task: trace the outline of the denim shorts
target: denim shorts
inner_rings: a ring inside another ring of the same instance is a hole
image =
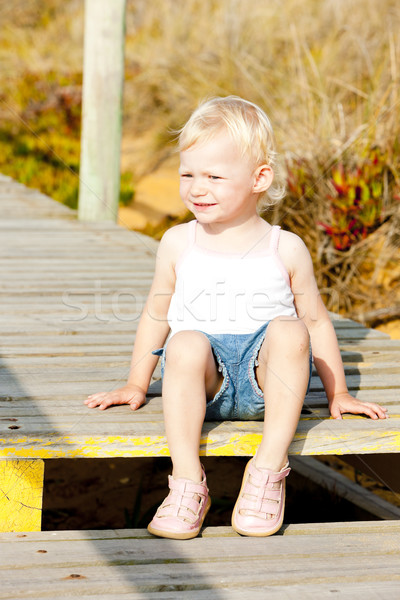
[[[212,335],[202,332],[209,340],[219,370],[222,374],[223,380],[221,387],[213,399],[207,402],[205,421],[237,420],[264,420],[264,394],[258,385],[255,374],[255,369],[258,364],[258,356],[260,348],[265,338],[268,322],[262,325],[256,332],[248,334],[224,334]],[[152,353],[161,357],[161,371],[163,377],[165,365],[165,356],[168,340],[166,346]],[[310,347],[309,378],[307,392],[309,391],[312,369],[312,356]]]

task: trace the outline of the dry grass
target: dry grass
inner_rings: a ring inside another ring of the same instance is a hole
[[[327,0],[323,2],[291,0],[266,2],[254,1],[251,6],[244,0],[196,1],[155,1],[151,3],[128,0],[128,9],[126,111],[127,125],[133,127],[139,122],[144,127],[159,126],[159,118],[167,126],[174,126],[183,122],[200,98],[209,95],[236,93],[260,104],[271,116],[282,151],[310,158],[326,149],[331,162],[345,149],[371,139],[389,141],[399,130],[398,94],[400,43],[399,35],[400,7],[394,0]]]
[[[159,144],[164,145],[167,129],[182,124],[199,100],[208,95],[239,94],[260,104],[271,116],[282,152],[311,159],[325,150],[330,163],[346,149],[356,149],[373,140],[392,148],[399,131],[400,6],[397,0],[290,0],[252,1],[250,10],[247,0],[143,0],[127,0],[125,115],[125,132],[137,133],[150,130],[159,132]],[[80,72],[82,63],[83,13],[81,0],[17,0],[12,4],[3,0],[0,4],[0,76],[3,94],[11,94],[25,72],[44,73],[55,69],[63,73]]]
[[[313,1],[253,2],[250,7],[245,0],[221,0],[214,2],[187,1],[183,2],[128,2],[129,11],[127,45],[126,129],[138,135],[147,130],[154,130],[152,169],[168,150],[168,130],[181,125],[201,97],[212,95],[238,94],[260,104],[272,118],[281,153],[289,165],[305,159],[311,174],[312,187],[307,194],[291,194],[269,217],[300,234],[309,246],[314,259],[318,282],[329,308],[360,318],[385,303],[385,297],[399,301],[399,271],[393,268],[400,257],[398,235],[399,208],[389,192],[382,227],[346,252],[336,252],[327,234],[315,224],[330,219],[329,174],[333,164],[343,160],[354,163],[372,147],[378,146],[386,153],[393,189],[399,186],[400,112],[399,78],[400,60],[400,5],[392,0]],[[374,324],[385,319],[386,312],[369,320]],[[383,271],[391,273],[386,279],[380,275]]]
[[[301,234],[313,254],[318,280],[330,308],[351,314],[374,310],[385,302],[382,298],[399,301],[399,274],[392,267],[399,259],[399,207],[389,194],[400,184],[400,92],[400,6],[398,0],[254,0],[250,4],[245,0],[127,0],[126,69],[124,135],[142,137],[150,140],[136,169],[136,177],[152,170],[172,151],[170,130],[180,126],[203,97],[215,95],[238,94],[261,105],[271,117],[283,159],[291,166],[304,159],[313,173],[313,187],[307,196],[290,194],[270,217]],[[46,80],[46,73],[54,69],[67,75],[81,72],[82,57],[83,17],[81,0],[18,0],[12,3],[0,2],[0,16],[3,25],[0,35],[0,79],[3,103],[0,109],[0,118],[12,118],[9,107],[18,112],[26,100],[18,95],[19,83],[26,72],[41,73]],[[392,187],[389,191],[384,223],[374,233],[345,252],[335,252],[327,234],[315,224],[329,218],[327,191],[330,168],[339,160],[353,162],[372,146],[378,146],[386,153]],[[380,275],[381,268],[393,271],[389,281]]]

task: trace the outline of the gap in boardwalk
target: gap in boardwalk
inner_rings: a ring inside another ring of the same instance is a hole
[[[167,477],[171,470],[170,458],[147,458],[83,459],[59,459],[46,461],[42,530],[70,530],[128,528],[145,528],[167,492]],[[375,520],[375,517],[292,471],[287,481],[285,523],[300,523]],[[231,515],[241,483],[243,473],[248,457],[202,457],[212,500],[212,506],[207,517],[206,526],[230,526]]]

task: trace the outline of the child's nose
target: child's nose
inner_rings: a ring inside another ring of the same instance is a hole
[[[198,179],[193,179],[192,182],[191,188],[191,192],[192,196],[202,196],[206,194],[207,192],[206,187],[202,181]]]

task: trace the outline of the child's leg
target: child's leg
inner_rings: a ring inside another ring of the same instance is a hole
[[[296,430],[308,384],[309,374],[309,336],[307,328],[301,320],[294,318],[282,317],[273,320],[268,326],[265,339],[261,347],[258,358],[259,364],[256,370],[256,376],[265,398],[265,413],[263,435],[262,441],[257,452],[256,466],[260,468],[268,468],[276,472],[280,470],[286,463],[288,459],[288,449]]]
[[[167,345],[165,368],[163,382],[163,408],[167,440],[173,465],[173,477],[189,479],[198,482],[202,480],[202,474],[199,456],[199,448],[201,431],[204,420],[206,407],[206,398],[212,398],[221,384],[222,376],[218,371],[209,341],[206,336],[199,332],[193,331],[182,331],[173,336]]]
[[[272,321],[268,326],[265,339],[260,349],[256,374],[259,385],[264,392],[265,404],[265,415],[262,441],[257,451],[257,455],[247,465],[238,499],[235,506],[232,518],[232,524],[235,530],[243,535],[258,536],[268,536],[279,530],[283,521],[285,497],[285,479],[290,470],[287,464],[288,450],[297,426],[309,377],[309,332],[301,320],[293,318],[279,318]]]
[[[163,384],[163,410],[168,444],[173,465],[173,473],[169,480],[170,492],[158,509],[147,529],[153,534],[162,537],[181,539],[189,539],[198,535],[210,505],[210,500],[205,475],[202,470],[199,458],[199,447],[201,431],[206,409],[206,397],[215,395],[221,378],[216,367],[210,344],[206,336],[198,332],[186,331],[175,334],[167,345]]]

